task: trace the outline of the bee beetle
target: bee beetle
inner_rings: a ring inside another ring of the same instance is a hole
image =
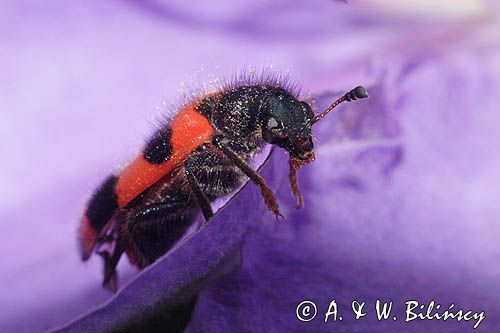
[[[353,89],[337,100],[321,114],[315,114],[310,104],[297,98],[290,90],[280,85],[266,82],[252,84],[242,84],[204,95],[188,103],[168,122],[156,131],[143,148],[140,154],[120,171],[109,176],[93,194],[82,217],[79,233],[79,238],[82,260],[87,260],[94,250],[104,244],[112,244],[112,251],[97,251],[104,259],[104,285],[116,290],[116,267],[122,254],[126,253],[132,264],[140,268],[148,266],[165,253],[183,236],[201,211],[205,220],[209,221],[213,215],[211,204],[214,200],[230,193],[243,184],[247,177],[260,188],[265,204],[277,218],[281,216],[279,206],[271,189],[267,187],[265,181],[248,163],[267,143],[285,149],[290,155],[290,170],[289,179],[293,195],[297,198],[299,208],[304,202],[298,186],[296,172],[301,166],[314,160],[314,149],[311,127],[340,103],[369,97],[366,90],[360,86]]]

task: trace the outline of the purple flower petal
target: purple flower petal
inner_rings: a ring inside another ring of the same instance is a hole
[[[472,330],[473,323],[431,320],[404,323],[405,300],[437,301],[445,309],[453,302],[457,309],[485,311],[488,319],[482,322],[480,331],[491,332],[498,330],[500,324],[495,315],[500,309],[496,294],[500,270],[496,263],[500,250],[497,237],[499,212],[495,202],[500,193],[497,187],[499,158],[490,144],[500,139],[496,129],[496,104],[491,97],[500,94],[496,52],[482,55],[482,66],[492,71],[475,70],[479,59],[472,53],[439,56],[419,63],[411,71],[393,81],[388,79],[381,83],[386,89],[371,89],[371,100],[352,106],[353,115],[345,108],[339,111],[338,120],[346,120],[351,141],[334,143],[329,133],[336,137],[335,127],[325,121],[317,131],[320,142],[328,142],[318,147],[317,161],[302,170],[301,180],[306,200],[305,210],[288,217],[288,224],[274,225],[265,219],[247,236],[243,250],[243,266],[238,272],[222,278],[201,293],[188,331],[260,331],[272,329],[278,332],[332,330],[350,332],[359,330],[382,331],[430,331],[451,332]],[[318,318],[304,324],[296,318],[295,309],[302,300],[314,300],[318,307]],[[400,319],[378,322],[373,314],[375,299],[395,302],[394,314]],[[371,314],[364,320],[354,321],[350,308],[352,300],[366,301]],[[324,316],[331,300],[336,300],[344,316],[343,322],[324,323]],[[287,197],[287,186],[284,182],[277,190],[280,202],[294,203]],[[364,109],[375,110],[367,117]],[[283,160],[280,168],[286,168]]]

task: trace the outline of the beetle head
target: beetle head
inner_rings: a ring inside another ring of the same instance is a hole
[[[297,99],[285,92],[281,91],[277,91],[268,97],[266,103],[266,110],[262,126],[262,132],[264,140],[269,143],[283,148],[289,152],[291,158],[303,161],[311,161],[314,157],[314,148],[311,129],[314,113],[308,103]]]

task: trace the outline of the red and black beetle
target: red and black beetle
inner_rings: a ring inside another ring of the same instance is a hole
[[[303,201],[297,184],[296,171],[304,164],[314,160],[314,149],[311,130],[313,125],[340,103],[368,97],[366,90],[360,86],[350,91],[336,101],[326,111],[316,115],[309,103],[298,99],[289,89],[272,82],[263,82],[235,85],[200,97],[186,104],[168,123],[164,125],[152,136],[138,156],[122,170],[108,177],[96,191],[90,200],[82,219],[79,234],[82,259],[86,261],[96,247],[104,243],[114,243],[113,253],[101,252],[105,267],[104,284],[112,284],[115,280],[115,268],[122,254],[126,253],[132,263],[140,268],[147,266],[164,254],[182,237],[201,211],[207,222],[213,215],[211,204],[214,200],[231,192],[240,186],[247,177],[259,187],[266,204],[276,217],[281,216],[278,204],[272,191],[261,176],[248,165],[250,161],[267,143],[288,150],[290,157],[290,182],[293,194],[297,197],[299,208]]]

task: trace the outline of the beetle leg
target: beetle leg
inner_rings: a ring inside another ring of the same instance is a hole
[[[203,191],[196,177],[189,159],[184,163],[185,169],[185,174],[189,184],[200,208],[206,221],[208,221],[213,215],[213,211],[209,200],[206,195]]]
[[[297,171],[299,168],[294,161],[294,160],[290,159],[289,164],[290,168],[289,175],[289,181],[293,196],[297,198],[297,208],[300,208],[299,209],[303,207],[303,199],[298,183],[297,175]]]
[[[213,144],[229,158],[235,165],[257,185],[260,189],[265,202],[268,208],[275,214],[277,221],[279,217],[284,218],[279,210],[279,206],[275,197],[271,189],[267,186],[265,181],[263,177],[261,176],[254,170],[229,147],[223,143],[224,136],[219,135],[214,137]]]
[[[120,258],[124,251],[123,247],[121,246],[119,242],[116,242],[115,247],[111,256],[109,254],[106,250],[98,253],[103,259],[104,263],[104,277],[102,285],[109,290],[116,293],[117,287],[117,278],[116,267],[118,263]]]

